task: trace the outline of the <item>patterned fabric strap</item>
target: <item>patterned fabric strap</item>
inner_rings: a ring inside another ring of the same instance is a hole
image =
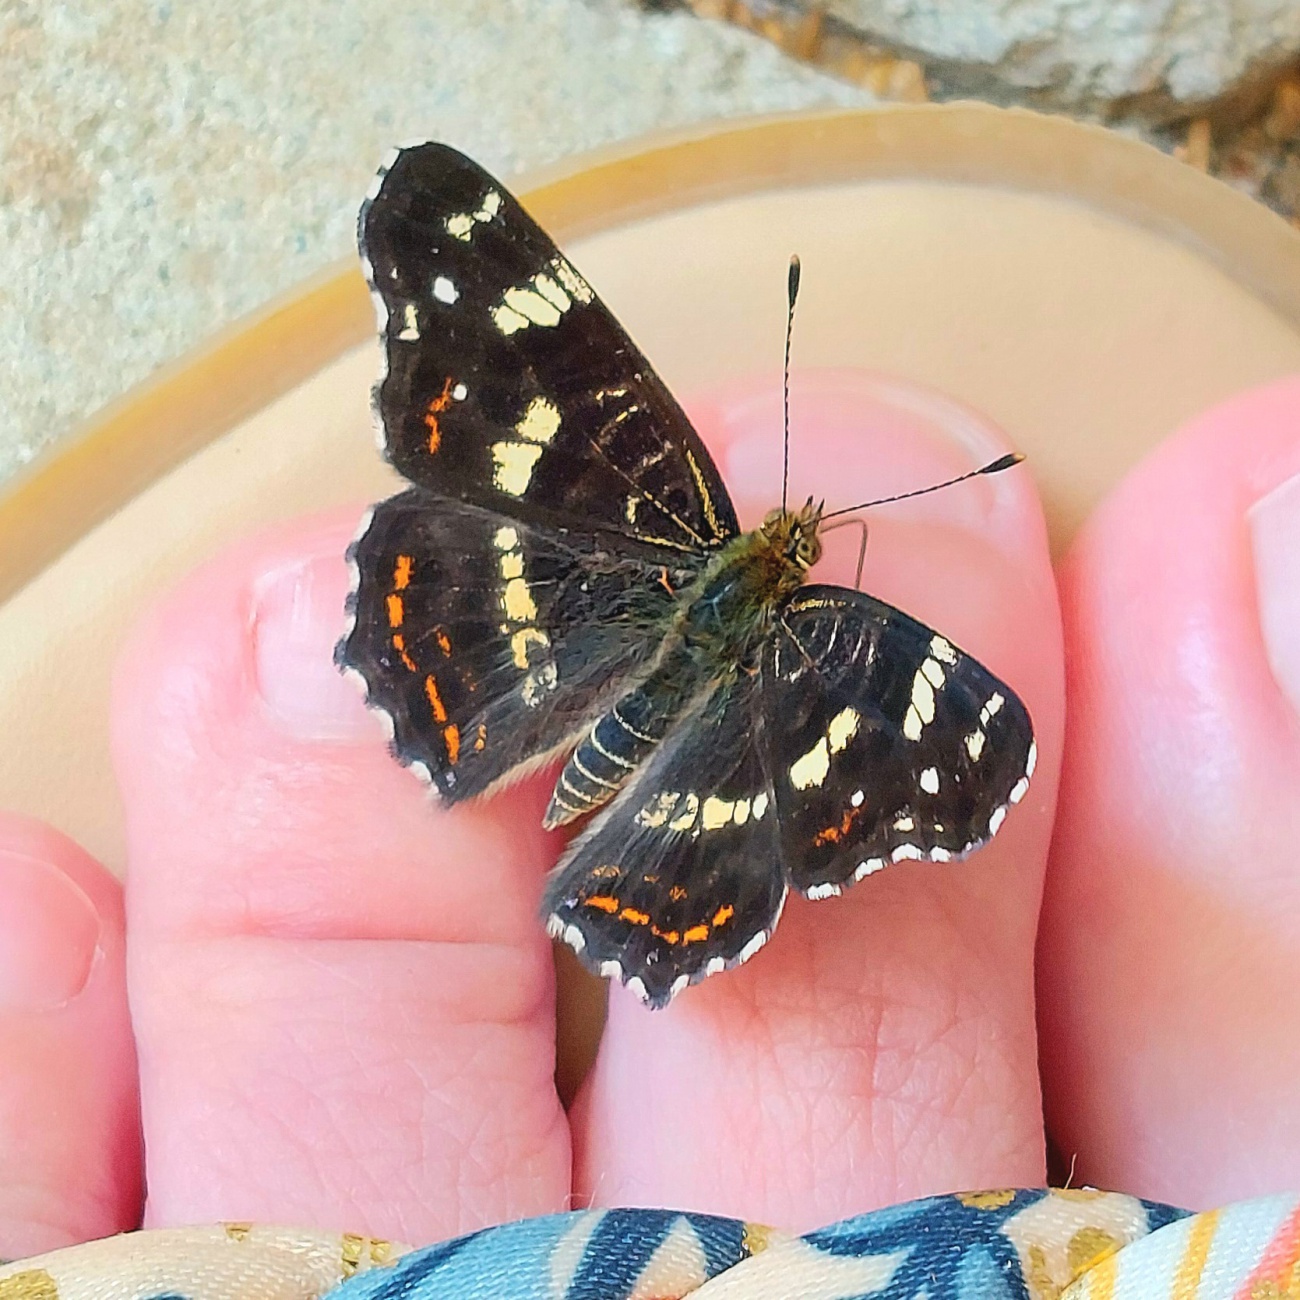
[[[1289,1300],[1300,1295],[1300,1197],[1288,1195],[1252,1201],[1197,1215],[1119,1194],[1085,1190],[1020,1190],[933,1197],[851,1218],[800,1237],[736,1220],[666,1211],[626,1210],[576,1212],[511,1223],[417,1251],[378,1240],[236,1224],[127,1234],[0,1267],[0,1300],[647,1300],[932,1300]]]

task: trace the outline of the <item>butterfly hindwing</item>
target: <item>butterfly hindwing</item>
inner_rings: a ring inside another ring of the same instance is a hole
[[[685,985],[745,960],[762,945],[775,927],[785,896],[777,821],[761,757],[758,680],[744,674],[701,699],[612,803],[569,848],[547,885],[544,907],[553,934],[564,937],[593,971],[625,981],[650,1006],[662,1007]]]
[[[677,403],[609,311],[523,208],[479,166],[447,146],[432,143],[398,151],[360,212],[359,235],[363,263],[382,310],[386,370],[374,393],[389,458],[405,478],[435,494],[479,505],[527,523],[619,533],[632,548],[689,553],[715,548],[738,531],[734,511],[713,461]]]
[[[832,586],[806,586],[789,601],[763,660],[767,756],[791,886],[816,898],[894,862],[911,858],[944,861],[959,859],[988,840],[1026,790],[1036,760],[1032,726],[1020,698],[982,666],[925,625],[863,593]]]
[[[652,658],[676,607],[663,568],[612,555],[588,535],[535,528],[459,502],[435,501],[415,488],[379,504],[351,552],[358,574],[353,625],[338,648],[339,662],[362,675],[369,699],[392,719],[394,752],[407,764],[421,764],[440,793],[452,801],[479,794],[515,770],[573,740]]]

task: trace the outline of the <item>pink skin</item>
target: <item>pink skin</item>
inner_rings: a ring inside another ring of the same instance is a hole
[[[346,579],[340,558],[355,512],[297,523],[239,546],[198,571],[143,622],[121,664],[114,701],[116,758],[130,826],[128,974],[139,1071],[125,1013],[121,901],[112,879],[65,839],[27,822],[0,818],[0,1168],[23,1170],[0,1200],[0,1257],[131,1227],[147,1167],[149,1224],[245,1217],[431,1240],[487,1223],[584,1204],[674,1204],[802,1227],[924,1192],[1043,1180],[1041,1052],[1051,1125],[1085,1179],[1196,1204],[1300,1182],[1300,1128],[1294,1118],[1300,877],[1288,869],[1300,831],[1300,724],[1263,647],[1245,508],[1300,468],[1300,381],[1239,399],[1176,437],[1101,510],[1064,566],[1065,656],[1033,479],[1022,469],[874,513],[864,586],[934,624],[1014,685],[1035,715],[1041,759],[1030,792],[991,847],[963,866],[900,864],[835,901],[791,901],[774,941],[743,970],[709,980],[657,1015],[616,989],[600,1058],[567,1117],[553,1090],[554,989],[548,948],[534,914],[543,873],[559,844],[537,828],[547,788],[536,778],[489,802],[442,813],[387,755],[374,723],[328,663]],[[906,414],[885,387],[855,376],[821,374],[796,385],[793,500],[815,490],[840,505],[948,476],[1003,451],[999,437],[942,403]],[[692,408],[750,524],[772,503],[778,475],[779,393],[719,392]],[[1062,750],[1064,661],[1074,710],[1043,925],[1036,929]],[[833,532],[819,577],[851,583],[858,534]],[[27,859],[46,864],[54,885],[38,898]],[[1037,929],[1040,1002],[1037,1033],[1032,974]]]

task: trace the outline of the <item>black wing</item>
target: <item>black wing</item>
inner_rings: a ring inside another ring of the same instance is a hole
[[[902,859],[955,860],[974,850],[995,834],[1011,805],[1023,797],[1036,760],[1032,724],[1023,704],[1008,687],[936,632],[892,607],[859,592],[832,586],[807,586],[792,598],[765,654],[762,670],[767,735],[766,748],[790,884],[813,898],[839,892],[841,886]]]
[[[503,187],[472,161],[444,145],[429,143],[397,152],[360,212],[359,240],[364,268],[381,307],[387,368],[374,393],[391,463],[410,481],[438,495],[475,503],[532,525],[618,532],[634,546],[690,553],[715,548],[738,531],[734,510],[712,460],[679,406],[608,310],[545,234]]]
[[[569,943],[593,972],[622,980],[652,1007],[662,1007],[685,986],[748,959],[768,939],[777,922],[785,896],[776,813],[761,759],[758,679],[743,675],[735,682],[717,689],[682,720],[634,779],[570,846],[548,883],[544,901],[550,932]]]
[[[351,627],[337,649],[338,662],[363,677],[369,701],[392,719],[394,752],[402,762],[417,767],[451,802],[480,794],[512,772],[569,744],[606,709],[656,652],[676,608],[672,571],[608,553],[592,536],[538,529],[463,503],[432,500],[416,488],[379,504],[349,553],[359,573]]]

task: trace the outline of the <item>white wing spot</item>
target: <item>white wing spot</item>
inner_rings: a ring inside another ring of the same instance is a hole
[[[591,288],[566,259],[558,255],[551,264],[560,282],[572,297],[583,304],[589,303],[593,297]]]
[[[522,577],[514,577],[505,582],[501,595],[502,606],[511,621],[519,623],[532,623],[537,617],[538,611],[527,581]]]
[[[561,314],[554,304],[534,289],[516,286],[507,290],[503,296],[503,309],[514,312],[527,323],[548,327],[558,324],[561,318]]]
[[[1032,777],[1036,768],[1037,756],[1036,742],[1031,741],[1027,756],[1025,773],[1026,777]]]
[[[681,811],[668,823],[669,829],[678,832],[685,832],[693,829],[696,823],[700,807],[700,802],[697,794],[692,791],[686,793],[684,797],[680,802]]]
[[[543,450],[541,444],[501,441],[493,444],[492,451],[494,462],[494,485],[503,492],[516,497],[522,496],[527,490],[533,469]]]
[[[454,304],[459,298],[459,291],[451,280],[445,276],[437,276],[433,282],[432,291],[434,298],[438,301],[448,305]]]
[[[982,753],[986,739],[984,731],[978,728],[965,737],[965,743],[968,754],[972,761],[978,761]]]
[[[846,707],[833,717],[827,729],[830,753],[840,753],[848,744],[857,732],[860,721],[860,713],[851,707]]]
[[[407,342],[419,341],[420,335],[417,310],[415,304],[407,302],[403,310],[403,322],[404,326],[397,336],[399,340]]]
[[[955,666],[958,661],[957,652],[950,642],[941,636],[936,634],[932,638],[929,649],[931,654],[938,660],[951,666]]]
[[[840,886],[829,882],[823,884],[811,886],[805,891],[805,897],[814,901],[834,896],[838,896],[841,892]]]
[[[701,814],[701,823],[704,830],[708,831],[718,829],[730,823],[735,813],[736,802],[722,799],[716,796],[710,796],[705,799]]]
[[[936,767],[932,766],[922,770],[919,782],[922,790],[931,795],[937,794],[939,789],[939,775]]]
[[[459,382],[453,387],[451,395],[455,401],[463,401],[468,395],[468,388],[463,382]]]
[[[525,316],[504,304],[499,304],[491,310],[492,318],[500,333],[506,336],[511,335],[521,329],[526,328],[529,322]]]
[[[1023,798],[1029,787],[1029,781],[1028,777],[1022,777],[1015,785],[1012,789],[1009,795],[1009,801],[1013,804],[1019,803]]]
[[[548,634],[537,627],[531,626],[516,630],[511,636],[511,649],[513,662],[520,671],[528,671],[532,665],[531,658],[531,648],[535,646],[542,650],[550,649],[550,640]]]
[[[1008,810],[1004,806],[996,809],[990,818],[988,829],[988,833],[990,837],[996,834],[1005,819]]]
[[[532,398],[528,406],[515,427],[520,436],[532,442],[545,444],[550,442],[560,427],[561,419],[559,410],[550,398],[539,395]]]
[[[538,292],[545,298],[561,313],[567,312],[572,305],[572,300],[558,282],[543,272],[539,273],[533,277],[532,282]]]
[[[891,856],[894,862],[905,860],[923,860],[925,856],[924,852],[915,844],[907,843],[902,843],[894,849]]]
[[[474,214],[460,213],[448,217],[445,222],[445,226],[449,234],[458,240],[469,241],[475,222]]]
[[[860,807],[864,801],[864,792],[860,789],[854,791],[850,799],[851,806],[855,808]]]
[[[927,725],[933,721],[935,709],[934,687],[924,672],[924,665],[917,672],[914,678],[911,700],[911,705],[915,710],[921,723]]]
[[[814,786],[821,786],[829,772],[830,762],[827,738],[823,735],[810,750],[790,765],[789,774],[792,785],[799,790],[804,790]]]
[[[858,881],[885,868],[887,864],[886,860],[882,858],[871,858],[859,863],[854,872],[854,880]]]
[[[635,820],[639,825],[649,828],[657,828],[663,826],[680,799],[680,795],[674,791],[661,791],[655,797],[654,801],[643,806],[636,815]]]

